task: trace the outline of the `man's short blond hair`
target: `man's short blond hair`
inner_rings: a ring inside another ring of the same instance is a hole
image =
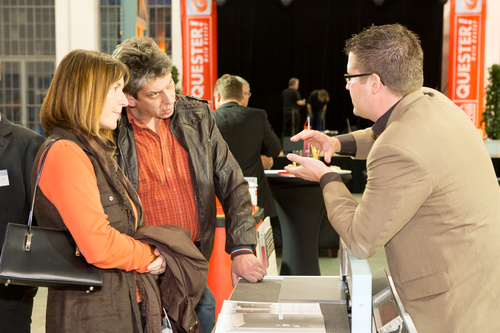
[[[243,97],[243,90],[242,83],[234,76],[229,74],[225,74],[218,79],[215,85],[214,91],[221,95],[222,100],[226,100],[228,99],[240,101]]]

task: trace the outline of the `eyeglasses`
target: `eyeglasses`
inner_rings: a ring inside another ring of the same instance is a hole
[[[346,83],[349,83],[351,78],[357,77],[368,76],[372,75],[377,73],[364,73],[362,74],[354,74],[350,75],[348,74],[344,74],[344,78],[346,81]],[[382,80],[379,75],[381,83],[385,86],[384,82]]]
[[[250,92],[244,92],[244,95],[248,95],[249,97],[253,94]]]

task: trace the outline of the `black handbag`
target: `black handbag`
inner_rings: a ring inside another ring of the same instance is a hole
[[[77,247],[69,231],[32,226],[33,213],[36,193],[44,162],[49,149],[53,143],[60,139],[55,139],[48,144],[41,158],[40,166],[37,176],[27,225],[8,223],[6,230],[4,242],[0,258],[0,283],[19,285],[81,290],[93,291],[101,288],[103,284],[102,271],[94,266],[87,263],[84,257],[79,254]]]

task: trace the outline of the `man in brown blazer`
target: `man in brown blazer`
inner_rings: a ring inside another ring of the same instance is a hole
[[[325,152],[325,159],[328,163],[333,154],[347,154],[367,161],[367,184],[361,202],[357,203],[342,182],[339,176],[319,161],[290,154],[287,158],[302,165],[298,167],[287,166],[286,170],[294,175],[310,180],[320,181],[330,221],[353,254],[361,258],[368,258],[384,246],[391,275],[405,308],[411,316],[419,332],[500,332],[500,265],[498,261],[500,250],[500,190],[490,157],[477,130],[463,111],[438,91],[423,87],[423,53],[417,36],[400,24],[370,27],[347,41],[345,50],[348,57],[346,80],[356,115],[375,121],[373,127],[333,138],[316,131],[302,131],[291,140],[304,139]]]

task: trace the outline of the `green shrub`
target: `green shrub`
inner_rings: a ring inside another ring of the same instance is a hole
[[[494,64],[488,69],[489,75],[488,80],[488,84],[486,88],[486,107],[483,113],[483,118],[481,123],[485,123],[485,132],[488,139],[500,139],[500,65]]]

